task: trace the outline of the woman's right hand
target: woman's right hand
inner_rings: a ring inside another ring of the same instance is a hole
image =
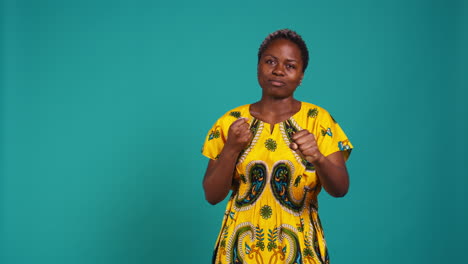
[[[228,194],[232,186],[234,172],[238,157],[241,151],[247,147],[251,140],[252,136],[247,118],[240,118],[232,123],[229,129],[226,143],[217,160],[210,159],[203,182],[203,185],[207,201],[212,204],[216,204],[223,200]]]
[[[252,138],[252,134],[250,130],[250,126],[247,118],[239,118],[230,125],[228,132],[226,143],[218,158],[215,160],[210,160],[204,178],[203,185],[205,192],[205,196],[208,202],[212,204],[216,204],[224,199],[228,194],[231,188],[235,168],[239,154],[248,146]]]
[[[226,145],[227,146],[239,152],[246,148],[247,146],[250,142],[253,136],[250,130],[250,126],[247,118],[239,118],[239,119],[232,123],[229,129],[228,134]]]

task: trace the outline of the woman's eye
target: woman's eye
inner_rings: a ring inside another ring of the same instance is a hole
[[[289,69],[295,69],[296,67],[296,66],[291,64],[287,64],[286,67]]]
[[[267,59],[266,62],[268,64],[274,64],[274,61],[270,59]]]

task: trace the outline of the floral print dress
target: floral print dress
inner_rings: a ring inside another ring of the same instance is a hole
[[[234,174],[232,193],[228,202],[219,236],[215,245],[213,263],[277,263],[330,263],[322,228],[318,214],[317,197],[322,188],[313,166],[289,147],[292,135],[296,132],[305,129],[314,134],[320,151],[325,157],[340,150],[347,160],[353,147],[342,129],[325,109],[309,103],[301,102],[301,109],[287,120],[271,125],[255,118],[249,112],[250,105],[241,106],[229,111],[218,119],[207,135],[202,150],[203,155],[211,159],[217,159],[226,142],[230,125],[237,119],[243,117],[248,118],[253,138],[249,145],[240,153]]]

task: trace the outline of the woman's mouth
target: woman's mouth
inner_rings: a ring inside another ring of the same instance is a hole
[[[278,80],[269,80],[270,84],[274,86],[283,86],[286,84],[282,81]]]

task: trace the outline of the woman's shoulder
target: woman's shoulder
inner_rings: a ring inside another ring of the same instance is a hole
[[[302,106],[301,108],[301,112],[310,117],[315,117],[319,116],[319,114],[323,116],[330,115],[328,111],[324,108],[315,104],[307,102],[301,101]]]
[[[249,110],[250,106],[250,104],[245,104],[231,109],[223,114],[220,119],[228,118],[232,118],[236,119],[244,117],[248,117],[250,114]]]
[[[218,117],[215,123],[215,126],[218,126],[224,129],[228,129],[231,124],[235,121],[240,118],[245,117],[249,118],[250,115],[249,110],[250,104],[248,104],[244,105],[238,106],[227,111],[225,113]]]

